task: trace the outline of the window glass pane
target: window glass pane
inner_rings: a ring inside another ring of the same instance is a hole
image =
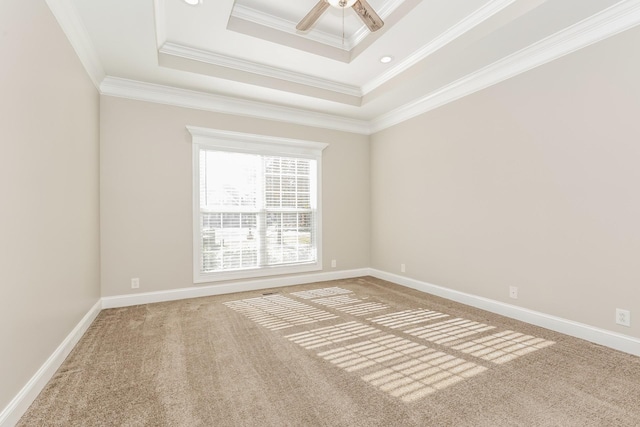
[[[276,174],[280,174],[281,171],[280,166],[280,157],[274,157],[268,156],[266,157],[265,158],[265,171],[267,174],[272,173]]]
[[[278,265],[315,262],[317,253],[313,236],[315,228],[315,214],[312,209],[315,179],[311,174],[315,169],[313,160],[207,150],[200,151],[200,183],[201,233],[201,273],[229,271]]]
[[[265,203],[268,209],[269,208],[278,208],[282,206],[281,194],[278,192],[267,192],[266,195],[266,199]]]
[[[309,261],[314,259],[312,231],[312,214],[308,212],[306,213],[295,213],[287,212],[277,213],[273,212],[268,214],[267,225],[267,243],[268,259],[270,264],[293,263]]]
[[[297,163],[297,171],[298,175],[307,176],[310,174],[310,160],[303,159],[299,159]]]
[[[286,174],[295,175],[296,173],[297,159],[283,158],[282,157],[281,162],[282,174],[284,175]]]
[[[283,176],[282,180],[282,184],[281,191],[286,192],[295,192],[296,190],[296,177],[294,176]]]
[[[295,207],[302,209],[310,209],[310,194],[306,193],[304,194],[298,194],[297,199],[297,206]]]
[[[203,271],[208,272],[233,269],[258,267],[258,249],[259,241],[257,234],[258,214],[254,213],[207,213],[202,216],[203,220],[202,235]]]
[[[258,183],[258,174],[261,168],[261,156],[236,153],[202,150],[200,158],[201,178],[201,196],[200,203],[202,208],[236,207],[241,206],[252,207],[256,206],[259,192]]]
[[[310,181],[308,176],[299,176],[297,180],[297,191],[300,192],[309,193],[310,191]]]
[[[281,182],[280,177],[279,175],[275,175],[267,174],[265,178],[266,191],[269,192],[277,192],[281,191],[280,182]]]
[[[295,193],[287,192],[283,192],[281,196],[282,198],[282,207],[292,208],[296,206],[296,195]]]
[[[267,214],[266,228],[266,240],[267,264],[270,265],[278,264],[282,263],[283,230],[282,223],[282,213],[271,212]]]
[[[242,215],[241,220],[241,227],[244,229],[249,228],[251,231],[251,229],[255,229],[257,224],[257,214],[248,214],[246,213]]]

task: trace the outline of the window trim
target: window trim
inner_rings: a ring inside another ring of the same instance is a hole
[[[193,283],[201,283],[256,278],[276,275],[295,274],[322,270],[323,266],[322,261],[322,152],[329,144],[312,141],[292,139],[190,126],[186,126],[192,137],[192,165],[193,255]],[[315,262],[299,264],[288,266],[270,266],[226,272],[202,273],[200,269],[201,250],[200,215],[200,186],[199,157],[201,148],[211,148],[222,151],[264,155],[272,155],[312,159],[316,161],[317,201],[316,224],[316,244],[317,256]]]

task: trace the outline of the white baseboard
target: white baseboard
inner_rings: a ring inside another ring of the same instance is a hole
[[[588,341],[638,356],[640,356],[640,339],[554,316],[482,297],[458,291],[375,269],[370,269],[369,274],[374,277],[414,289],[498,314]]]
[[[98,301],[88,312],[51,355],[34,375],[0,414],[0,427],[11,427],[16,424],[48,382],[95,319],[101,310],[102,306],[101,301]]]
[[[106,297],[102,297],[102,308],[116,308],[144,304],[177,300],[257,290],[326,281],[360,277],[369,275],[369,268],[335,271],[308,274],[242,281],[225,284],[219,284],[175,289],[171,290]]]

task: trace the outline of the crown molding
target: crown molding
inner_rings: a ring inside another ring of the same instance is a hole
[[[291,82],[339,93],[350,96],[361,97],[362,93],[359,87],[344,84],[291,71],[249,61],[243,59],[231,57],[173,43],[167,42],[160,48],[159,53],[170,55],[233,69],[263,76]]]
[[[502,10],[514,3],[516,0],[492,0],[481,7],[439,35],[427,44],[413,53],[400,63],[374,79],[364,84],[361,89],[364,96],[380,86],[408,69],[445,46]]]
[[[615,35],[640,24],[640,0],[623,0],[615,5],[527,47],[447,85],[425,96],[373,119],[370,123],[372,133],[380,131],[501,82]]]
[[[93,83],[98,90],[101,83],[105,76],[104,70],[96,50],[80,17],[77,11],[70,0],[45,0],[47,5],[65,34]]]
[[[371,132],[367,121],[348,118],[289,107],[285,107],[263,102],[245,100],[233,97],[218,95],[119,78],[108,76],[103,81],[100,87],[101,94],[111,96],[215,112],[256,118],[322,128],[367,135]]]

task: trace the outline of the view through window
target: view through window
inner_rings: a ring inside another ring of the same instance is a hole
[[[204,281],[239,277],[288,273],[287,269],[307,270],[321,268],[319,256],[320,245],[319,176],[319,161],[318,150],[308,150],[307,143],[291,151],[291,140],[262,143],[254,141],[247,147],[244,143],[235,147],[226,141],[199,138],[196,150],[197,169],[194,161],[197,207],[194,239],[196,262],[196,277]]]

